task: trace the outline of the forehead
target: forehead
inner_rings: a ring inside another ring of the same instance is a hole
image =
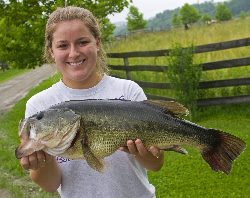
[[[58,23],[55,27],[55,29],[53,35],[53,39],[58,40],[64,40],[70,38],[79,37],[93,37],[89,29],[85,24],[84,22],[78,19],[74,19],[74,20],[63,21]]]

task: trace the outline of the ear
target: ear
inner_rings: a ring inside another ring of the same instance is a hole
[[[97,50],[98,52],[101,44],[101,42],[100,38],[96,38],[96,44]]]

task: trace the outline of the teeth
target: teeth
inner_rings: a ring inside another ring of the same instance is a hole
[[[77,66],[83,63],[83,60],[82,60],[78,62],[70,62],[68,63],[72,66]]]

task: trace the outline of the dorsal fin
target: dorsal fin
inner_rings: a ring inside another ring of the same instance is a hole
[[[188,109],[181,104],[175,101],[171,101],[155,100],[146,100],[145,102],[148,104],[157,106],[163,109],[163,111],[166,111],[166,113],[171,113],[176,116],[180,117],[183,116],[187,116],[189,113]]]

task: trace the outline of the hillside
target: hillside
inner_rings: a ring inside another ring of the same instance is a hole
[[[156,31],[158,30],[167,29],[171,28],[171,22],[173,14],[178,12],[180,8],[176,8],[178,9],[170,10],[165,10],[164,12],[160,13],[159,13],[154,17],[153,18],[148,20],[147,23],[147,29]],[[232,1],[225,2],[226,6],[231,10],[233,16],[236,17],[242,12],[246,12],[249,13],[250,11],[250,1],[248,0],[230,0]],[[214,17],[215,15],[216,6],[217,4],[212,1],[208,2],[207,2],[199,4],[192,4],[192,6],[196,7],[199,11],[202,16],[204,13],[208,13],[210,16]],[[116,28],[114,32],[114,36],[121,35],[125,35],[127,32],[126,22],[121,24],[116,24]]]

